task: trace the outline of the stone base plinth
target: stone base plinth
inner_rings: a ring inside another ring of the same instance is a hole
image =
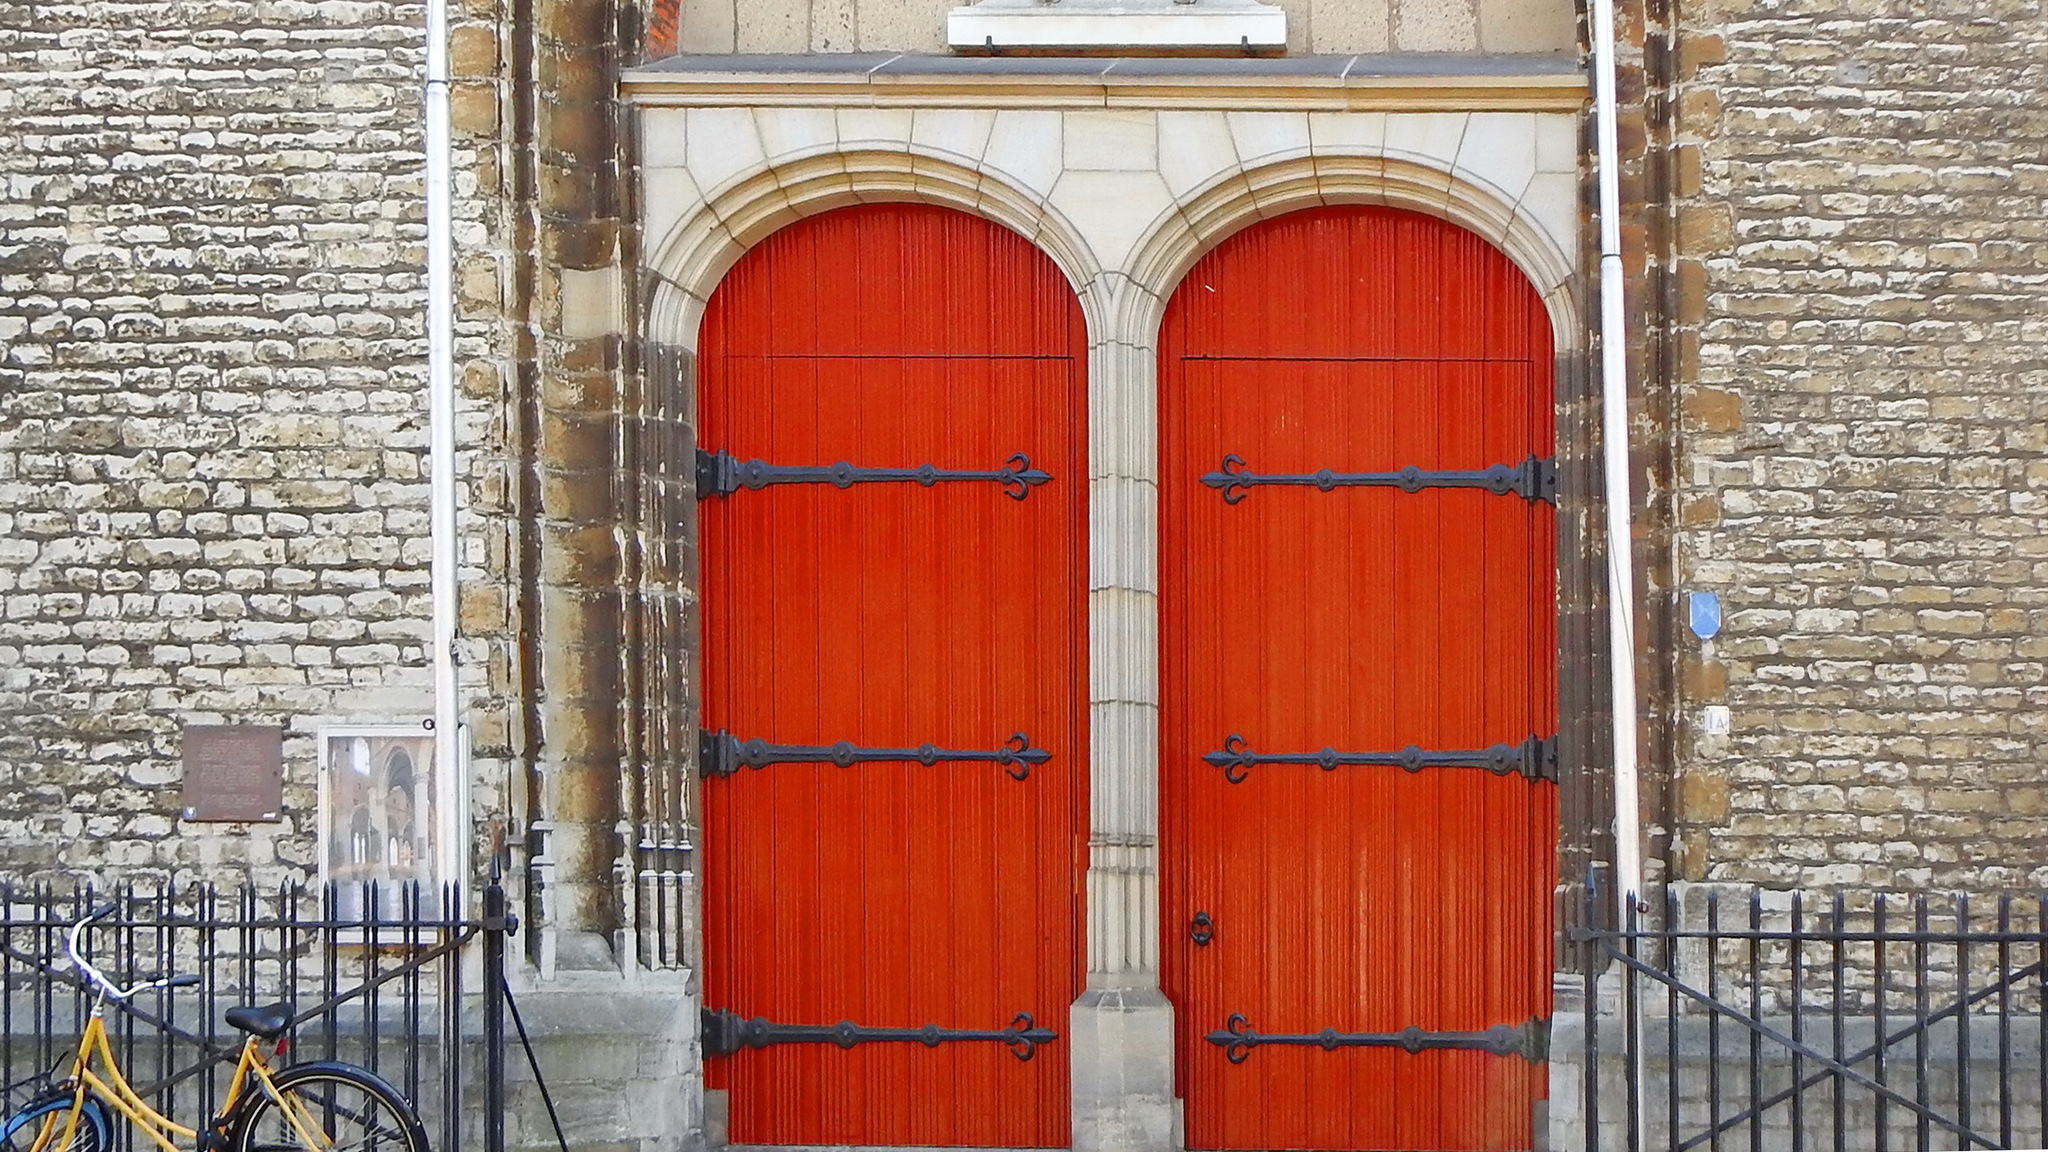
[[[1174,1009],[1158,989],[1126,990],[1089,989],[1073,1004],[1070,1022],[1072,1086],[1072,1152],[1172,1152],[1179,1147],[1173,1092]]]

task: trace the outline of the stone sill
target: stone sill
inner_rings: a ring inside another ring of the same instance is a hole
[[[1032,108],[1107,107],[1324,111],[1579,111],[1584,105],[1588,85],[1576,59],[1568,56],[1312,56],[1269,58],[1054,57],[1050,56],[979,57],[849,54],[677,56],[624,72],[621,91],[630,102],[645,106],[752,106]]]
[[[981,52],[1107,49],[1138,50],[1211,49],[1251,52],[1284,50],[1286,39],[1285,11],[1260,3],[1213,0],[1206,4],[1136,2],[1109,6],[1090,6],[1073,2],[1049,5],[1038,0],[986,0],[973,6],[953,9],[948,18],[948,44],[958,51]]]

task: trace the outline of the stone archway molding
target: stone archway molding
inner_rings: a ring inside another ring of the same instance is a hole
[[[673,525],[685,553],[694,516],[687,448],[694,423],[693,354],[704,309],[721,278],[749,247],[797,219],[862,203],[912,201],[947,206],[982,216],[1031,240],[1063,271],[1081,305],[1089,334],[1090,592],[1091,765],[1086,934],[1088,985],[1069,1019],[1074,1152],[1137,1152],[1174,1146],[1173,1012],[1159,989],[1156,347],[1167,301],[1198,258],[1251,223],[1298,210],[1344,204],[1384,205],[1441,217],[1494,243],[1530,278],[1551,315],[1560,365],[1583,358],[1575,240],[1517,197],[1443,157],[1408,156],[1359,146],[1241,157],[1183,195],[1135,234],[1132,246],[1104,266],[1102,250],[1051,203],[1057,180],[1036,192],[982,159],[920,147],[907,141],[883,147],[826,144],[767,158],[720,184],[647,248],[645,336],[652,379],[645,399],[673,437],[652,484],[667,503],[642,509],[643,527]],[[692,941],[701,931],[692,899],[673,906]],[[677,635],[664,645],[683,667],[694,662]],[[665,569],[679,585],[694,582],[686,562]],[[649,627],[682,629],[684,611]]]
[[[950,207],[984,217],[1029,239],[1061,269],[1081,304],[1089,333],[1101,333],[1105,318],[1096,290],[1100,269],[1078,231],[1041,197],[968,158],[919,148],[839,150],[830,146],[775,158],[771,164],[732,181],[706,195],[705,201],[651,248],[646,266],[654,281],[649,298],[646,333],[661,344],[694,349],[704,306],[726,272],[754,244],[798,219],[857,204],[888,202],[918,202]]]
[[[1199,256],[1249,224],[1294,211],[1332,205],[1372,203],[1446,218],[1497,245],[1529,278],[1550,312],[1561,368],[1583,355],[1583,322],[1569,237],[1557,236],[1509,192],[1445,159],[1368,150],[1298,150],[1241,160],[1188,192],[1144,229],[1120,267],[1106,272],[1085,234],[1037,192],[1005,176],[994,163],[905,142],[900,148],[815,146],[769,158],[719,185],[650,249],[646,333],[654,355],[687,359],[706,303],[722,276],[750,246],[797,219],[860,203],[919,201],[975,213],[1028,238],[1060,266],[1076,293],[1090,332],[1090,451],[1097,523],[1090,533],[1094,634],[1139,639],[1122,652],[1107,646],[1093,657],[1095,744],[1088,946],[1091,981],[1110,988],[1156,988],[1157,946],[1149,910],[1156,909],[1156,664],[1144,640],[1156,635],[1156,532],[1155,349],[1166,302]],[[688,425],[693,404],[687,389],[660,406]]]
[[[1554,348],[1562,357],[1584,348],[1584,319],[1576,290],[1575,262],[1561,242],[1531,217],[1509,193],[1480,178],[1451,171],[1430,162],[1388,154],[1309,154],[1289,157],[1226,173],[1194,191],[1172,212],[1163,216],[1137,247],[1128,265],[1128,280],[1141,291],[1124,296],[1115,319],[1118,333],[1152,346],[1168,300],[1200,257],[1236,232],[1259,221],[1312,207],[1374,204],[1436,216],[1471,231],[1501,250],[1531,281],[1552,319]]]
[[[1256,161],[1221,174],[1186,194],[1141,236],[1112,283],[1110,324],[1091,363],[1091,440],[1133,444],[1120,468],[1095,465],[1096,509],[1128,513],[1131,522],[1115,533],[1092,532],[1091,567],[1098,573],[1132,573],[1127,581],[1097,581],[1114,593],[1095,607],[1097,636],[1144,637],[1119,664],[1119,695],[1094,707],[1118,709],[1117,723],[1098,727],[1091,827],[1088,924],[1089,988],[1075,1004],[1073,1028],[1074,1152],[1133,1152],[1173,1147],[1173,1009],[1159,989],[1159,798],[1157,532],[1157,345],[1167,303],[1195,262],[1233,234],[1259,221],[1311,208],[1354,204],[1393,207],[1438,217],[1478,235],[1502,251],[1529,279],[1550,314],[1560,373],[1575,372],[1585,344],[1572,237],[1552,235],[1535,213],[1489,181],[1426,161],[1382,152],[1322,153],[1308,151]],[[1562,586],[1568,596],[1584,597],[1585,573],[1567,569]],[[1562,440],[1577,446],[1579,419],[1565,419]],[[1099,663],[1094,683],[1107,684]]]
[[[1582,316],[1568,237],[1558,238],[1508,193],[1481,178],[1419,159],[1389,153],[1300,151],[1224,171],[1158,216],[1136,243],[1123,267],[1107,276],[1111,328],[1095,337],[1091,369],[1091,440],[1110,449],[1092,459],[1097,513],[1121,518],[1114,530],[1091,532],[1099,635],[1145,638],[1138,650],[1097,669],[1098,714],[1108,714],[1096,747],[1088,923],[1091,985],[1119,989],[1156,989],[1158,703],[1157,632],[1157,341],[1167,302],[1200,257],[1250,224],[1301,210],[1349,204],[1386,206],[1431,215],[1473,232],[1501,250],[1529,279],[1547,308],[1561,371],[1583,357]]]

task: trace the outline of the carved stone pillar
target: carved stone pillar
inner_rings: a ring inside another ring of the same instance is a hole
[[[1091,813],[1087,886],[1087,987],[1072,1012],[1073,1148],[1078,1152],[1163,1152],[1177,1145],[1173,1092],[1173,1013],[1159,986],[1157,475],[1155,353],[1151,347],[1105,340],[1092,348],[1090,360],[1090,435]]]

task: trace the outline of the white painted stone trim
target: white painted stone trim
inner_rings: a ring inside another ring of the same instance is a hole
[[[1285,10],[1252,0],[1123,0],[1107,3],[1072,0],[1050,4],[1044,0],[983,0],[975,5],[953,9],[948,18],[948,44],[957,50],[1048,49],[1274,49],[1286,46]]]
[[[1454,71],[1428,75],[1382,74],[1348,68],[1341,74],[1264,74],[1170,75],[1117,71],[1107,63],[1101,72],[1052,74],[966,73],[945,75],[893,72],[880,67],[864,71],[670,70],[656,67],[625,72],[620,83],[625,100],[640,107],[796,108],[945,107],[965,110],[1125,108],[1150,112],[1168,108],[1237,111],[1420,112],[1437,111],[1578,113],[1586,103],[1586,78],[1578,72],[1509,73]]]
[[[724,273],[750,245],[798,218],[857,203],[918,200],[977,213],[1032,240],[1072,283],[1089,335],[1090,820],[1086,893],[1088,989],[1072,1011],[1075,1152],[1133,1152],[1174,1148],[1172,1009],[1159,990],[1159,728],[1156,373],[1157,335],[1167,301],[1190,266],[1223,239],[1257,220],[1323,204],[1383,204],[1440,216],[1494,241],[1530,278],[1550,310],[1558,352],[1581,350],[1578,111],[1377,112],[1176,110],[1171,108],[969,108],[938,99],[921,106],[638,107],[648,340],[694,350],[705,303]]]
[[[644,266],[652,280],[646,334],[664,344],[693,348],[704,304],[725,271],[751,245],[797,218],[856,203],[919,200],[978,213],[1029,238],[1051,257],[1073,285],[1089,331],[1091,726],[1091,793],[1088,955],[1091,988],[1156,988],[1158,967],[1158,775],[1156,338],[1167,299],[1199,255],[1248,223],[1303,208],[1346,203],[1382,204],[1436,214],[1496,243],[1528,275],[1552,313],[1556,348],[1567,353],[1584,346],[1577,294],[1579,210],[1575,113],[1480,112],[1389,113],[821,108],[778,107],[641,108]]]

